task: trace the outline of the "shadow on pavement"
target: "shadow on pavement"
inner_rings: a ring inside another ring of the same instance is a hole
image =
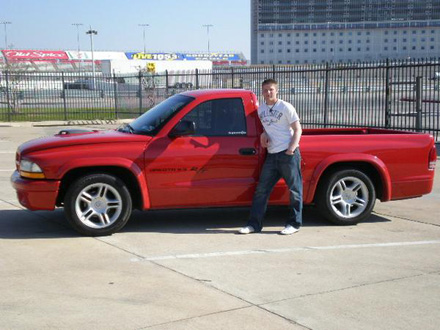
[[[239,227],[245,225],[249,212],[248,208],[230,208],[228,209],[201,209],[179,210],[149,211],[134,211],[128,223],[120,232],[125,233],[143,233],[206,234],[222,233],[227,234],[236,234]],[[0,239],[49,239],[82,237],[71,228],[66,220],[62,209],[58,209],[52,212],[46,211],[8,210],[0,210]],[[278,234],[280,229],[289,215],[286,207],[272,207],[268,209],[264,223],[265,227],[262,234]],[[335,225],[326,220],[312,207],[305,207],[303,217],[303,227],[326,227]],[[390,220],[373,214],[365,223],[389,222]],[[271,230],[271,226],[278,229]]]

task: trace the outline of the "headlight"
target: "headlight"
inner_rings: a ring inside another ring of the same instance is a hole
[[[41,179],[45,178],[45,176],[42,170],[36,163],[26,160],[21,160],[20,163],[20,174],[22,177],[36,179]]]

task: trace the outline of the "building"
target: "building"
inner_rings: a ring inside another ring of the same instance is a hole
[[[251,64],[294,64],[336,62],[372,61],[386,59],[431,58],[440,56],[440,0],[274,0],[251,0]]]

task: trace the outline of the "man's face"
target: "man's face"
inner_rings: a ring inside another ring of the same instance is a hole
[[[270,105],[270,104],[274,104],[277,100],[278,88],[276,84],[266,84],[262,86],[262,91],[265,102]]]

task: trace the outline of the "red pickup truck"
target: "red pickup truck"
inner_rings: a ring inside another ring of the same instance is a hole
[[[144,210],[210,207],[242,207],[250,205],[266,152],[259,144],[259,136],[262,130],[257,114],[258,101],[256,95],[247,90],[197,90],[172,96],[127,125],[116,130],[100,131],[65,130],[54,136],[30,141],[19,146],[16,156],[16,170],[10,179],[21,204],[30,210],[52,210],[57,206],[63,206],[68,220],[75,230],[85,235],[108,235],[120,230],[127,222],[133,208]],[[340,129],[304,129],[301,144],[304,196],[304,204],[315,204],[324,217],[338,224],[355,224],[370,216],[376,200],[386,201],[416,197],[431,193],[437,156],[433,136],[424,134],[368,128]],[[271,194],[270,205],[288,204],[288,192],[281,180]]]

